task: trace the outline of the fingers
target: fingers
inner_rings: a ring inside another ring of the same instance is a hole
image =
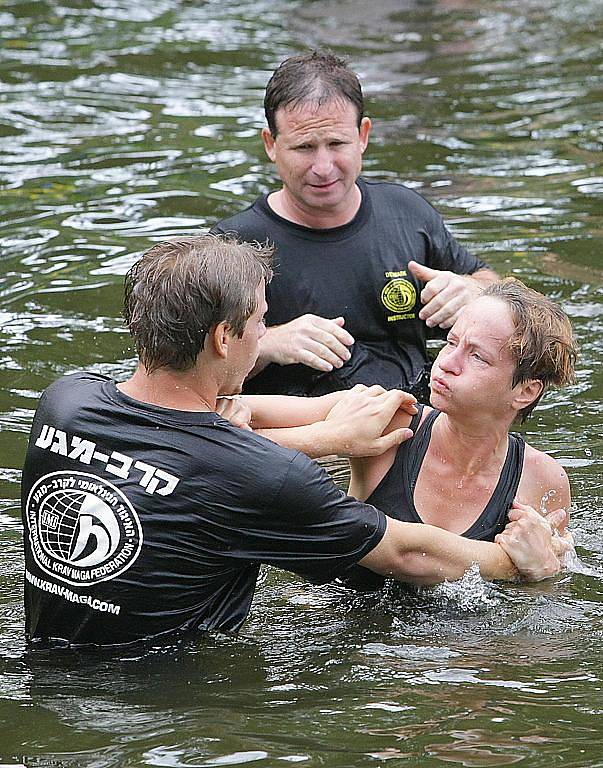
[[[376,455],[380,455],[393,448],[399,445],[403,442],[413,437],[413,431],[408,428],[401,428],[396,430],[395,430],[384,436],[377,441],[376,451]]]
[[[236,397],[225,396],[217,399],[216,408],[216,412],[235,426],[243,429],[252,430],[251,424],[252,413],[248,405]]]
[[[551,528],[560,532],[564,531],[569,521],[569,514],[565,509],[561,508],[556,510],[549,512],[544,516],[548,523],[550,524]]]
[[[412,275],[422,282],[427,282],[438,276],[442,272],[428,267],[413,260],[408,263],[408,268]]]
[[[465,304],[480,293],[480,286],[470,277],[466,275],[459,275],[447,270],[435,270],[410,261],[409,268],[413,275],[426,283],[419,295],[423,306],[418,316],[430,327],[439,326],[443,328],[451,327],[457,319],[458,315]]]
[[[416,397],[411,394],[406,392],[402,392],[403,397],[402,398],[399,407],[399,409],[404,411],[412,416],[418,412],[417,401]]]
[[[328,372],[343,365],[351,356],[348,347],[354,343],[354,337],[343,327],[345,320],[341,317],[330,319],[311,314],[306,314],[282,325],[270,327],[262,339],[261,350],[262,359],[266,362],[273,362],[279,365],[287,365],[301,363],[321,371]]]
[[[540,516],[533,507],[514,500],[511,508],[508,513],[508,519],[511,521],[519,520],[529,515],[536,515]]]
[[[447,328],[452,327],[465,303],[463,295],[457,294],[452,290],[446,288],[430,300],[424,301],[422,292],[421,297],[425,304],[419,313],[419,317],[426,322],[427,327],[432,327],[439,326],[443,328]]]
[[[326,344],[322,344],[311,340],[307,340],[304,347],[299,347],[295,359],[291,362],[297,362],[320,371],[329,372],[335,368],[341,368],[345,362],[349,359],[350,354],[345,347],[339,348],[335,351]]]
[[[342,318],[329,319],[318,316],[312,315],[303,317],[309,317],[314,327],[337,339],[342,345],[349,346],[354,343],[354,338],[343,326],[345,320]]]
[[[290,340],[293,350],[290,356],[293,361],[301,363],[321,371],[328,372],[335,368],[339,368],[352,357],[348,347],[354,343],[354,338],[342,327],[344,318],[337,318],[333,320],[310,315],[299,318],[297,332],[291,334]]]

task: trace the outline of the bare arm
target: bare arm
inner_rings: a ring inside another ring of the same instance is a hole
[[[432,585],[447,580],[458,580],[476,562],[479,566],[481,575],[486,579],[512,580],[518,577],[519,573],[511,560],[497,544],[466,539],[434,526],[405,523],[388,518],[386,534],[378,545],[360,561],[361,565],[381,574],[395,579],[420,585]]]
[[[358,386],[342,394],[323,420],[299,426],[257,430],[257,432],[283,446],[302,451],[312,458],[335,454],[344,456],[375,455],[396,447],[401,442],[411,436],[411,432],[404,427],[392,428],[384,435],[395,413],[401,408],[412,411],[416,410],[414,406],[415,399],[407,393],[397,390],[386,391],[378,386],[370,387]]]
[[[350,458],[351,475],[348,494],[361,501],[365,501],[379,484],[394,462],[398,448],[397,444],[387,451],[379,455]],[[392,430],[409,427],[412,417],[407,411],[398,411],[386,429],[385,434]],[[425,408],[426,412],[431,409]]]
[[[252,425],[255,430],[274,429],[303,426],[324,420],[330,411],[346,394],[346,390],[317,397],[299,397],[283,395],[243,395],[238,398],[250,409]]]
[[[569,519],[571,503],[571,491],[568,477],[563,467],[552,457],[527,445],[524,462],[524,469],[516,497],[518,502],[529,505],[544,514],[561,509],[566,512],[566,521],[559,527],[559,531],[563,536]]]
[[[503,540],[504,548],[500,544],[467,539],[434,526],[399,522],[388,517],[386,533],[380,543],[360,561],[361,565],[381,574],[403,581],[421,585],[432,585],[445,580],[457,580],[475,563],[479,566],[482,577],[486,579],[513,580],[519,576],[535,581],[550,577],[559,571],[560,565],[553,542],[551,527],[530,514],[522,512],[517,515],[512,533]]]

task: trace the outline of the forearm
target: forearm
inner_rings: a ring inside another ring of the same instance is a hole
[[[351,390],[333,393],[313,400],[304,398],[279,398],[273,398],[274,408],[256,422],[252,419],[252,427],[264,436],[285,447],[300,450],[313,458],[335,454],[346,456],[378,456],[396,448],[400,443],[412,436],[411,430],[401,424],[398,428],[388,429],[396,413],[402,408],[416,410],[413,397],[399,390],[387,391],[378,386],[368,387],[358,385]],[[258,409],[270,404],[269,400],[251,405]],[[298,400],[299,411],[291,404],[291,400]],[[280,423],[283,428],[273,428]],[[406,420],[411,419],[407,413]]]
[[[337,439],[324,428],[324,422],[292,427],[258,429],[253,431],[286,448],[301,451],[313,459],[340,453],[342,447]]]
[[[279,337],[278,330],[279,326],[274,326],[266,329],[266,332],[259,342],[259,351],[258,358],[253,368],[247,378],[251,378],[259,373],[270,364],[278,361],[278,353]]]
[[[350,458],[350,480],[348,488],[348,495],[352,496],[360,501],[365,501],[370,494],[369,488],[370,476],[370,461],[367,457]]]
[[[333,406],[337,403],[345,391],[332,393],[319,397],[300,397],[281,395],[245,395],[240,397],[250,409],[252,414],[252,425],[255,430],[278,429],[308,425],[324,420]]]
[[[266,332],[259,342],[259,348],[258,357],[254,366],[247,376],[247,379],[250,379],[257,375],[270,364],[276,362],[277,353],[276,340],[274,333],[276,327],[267,328]]]
[[[387,531],[381,543],[360,562],[363,566],[397,580],[420,585],[433,585],[446,580],[458,580],[474,564],[478,565],[482,578],[489,580],[515,580],[519,574],[513,563],[500,546],[494,543],[471,540],[429,525],[405,523],[389,519]]]

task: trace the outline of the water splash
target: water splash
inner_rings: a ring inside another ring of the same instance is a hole
[[[485,581],[480,574],[479,567],[475,562],[465,573],[461,579],[452,582],[446,581],[430,589],[425,591],[431,598],[439,603],[444,607],[471,613],[476,613],[496,606],[500,603],[500,599],[495,593],[493,585]]]

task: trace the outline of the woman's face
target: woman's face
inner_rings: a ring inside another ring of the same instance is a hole
[[[431,374],[431,402],[434,407],[447,413],[473,411],[485,415],[507,413],[513,398],[514,389],[512,382],[516,366],[508,347],[508,342],[515,329],[510,309],[503,301],[493,297],[480,297],[466,306],[450,331],[446,343],[435,360]]]

